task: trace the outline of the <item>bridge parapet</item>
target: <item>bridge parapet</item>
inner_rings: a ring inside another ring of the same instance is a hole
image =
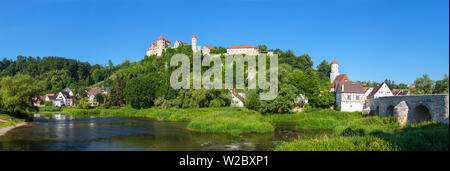
[[[400,125],[404,125],[408,122],[416,123],[433,120],[443,123],[449,124],[449,95],[445,94],[446,95],[416,95],[396,96],[392,96],[380,97],[376,99],[368,99],[366,102],[366,109],[371,111],[369,113],[383,117],[392,116],[396,116]]]

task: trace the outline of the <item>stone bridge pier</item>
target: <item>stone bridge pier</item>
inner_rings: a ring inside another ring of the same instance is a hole
[[[399,124],[403,126],[407,123],[417,123],[429,121],[438,121],[442,123],[449,124],[449,95],[408,95],[406,96],[394,96],[380,97],[376,99],[368,100],[365,107],[370,115],[377,115],[381,117],[396,116]]]

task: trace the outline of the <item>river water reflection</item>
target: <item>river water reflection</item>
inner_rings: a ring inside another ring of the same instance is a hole
[[[48,150],[52,151],[57,150],[69,150],[84,151],[97,150],[101,151],[108,150],[215,150],[256,150],[260,151],[273,150],[276,144],[280,141],[287,141],[307,136],[316,135],[316,133],[309,131],[299,133],[291,129],[292,125],[277,125],[275,133],[261,134],[247,134],[236,137],[228,134],[214,134],[193,132],[186,129],[188,122],[172,122],[158,121],[146,118],[134,117],[89,117],[77,118],[63,114],[43,115],[35,114],[34,123],[27,126],[16,128],[12,130],[0,138],[0,150]]]

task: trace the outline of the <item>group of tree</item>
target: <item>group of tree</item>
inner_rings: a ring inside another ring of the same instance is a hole
[[[445,74],[443,79],[435,81],[430,78],[428,74],[424,74],[422,77],[418,77],[414,82],[415,85],[411,90],[413,94],[448,94],[449,92],[449,78],[447,74]]]

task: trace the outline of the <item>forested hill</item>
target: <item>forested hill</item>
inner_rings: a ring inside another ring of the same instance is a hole
[[[0,63],[0,78],[8,76],[14,76],[17,74],[29,75],[37,81],[37,85],[46,92],[57,91],[67,87],[74,88],[82,86],[84,87],[92,85],[96,82],[101,81],[109,75],[112,67],[106,67],[98,65],[92,65],[87,62],[81,62],[73,59],[69,59],[61,57],[33,57],[17,56],[16,60],[11,60],[4,58]]]
[[[106,103],[112,106],[130,105],[137,108],[144,108],[156,105],[167,107],[180,107],[184,108],[191,107],[228,106],[231,100],[228,90],[173,90],[170,86],[170,73],[178,67],[167,65],[174,54],[181,53],[186,54],[192,60],[193,55],[191,46],[183,46],[175,49],[169,48],[164,51],[161,57],[151,56],[146,56],[138,62],[131,62],[127,60],[120,64],[114,65],[108,60],[108,66],[92,65],[87,62],[81,62],[76,60],[59,57],[31,57],[19,56],[14,60],[3,59],[0,63],[0,79],[17,75],[30,75],[40,95],[47,93],[55,93],[67,87],[82,93],[85,88],[94,86],[111,87],[111,94]],[[331,64],[324,60],[318,65],[317,69],[313,68],[313,62],[307,54],[296,56],[291,50],[283,51],[279,49],[271,49],[274,53],[279,55],[279,95],[274,101],[249,103],[249,108],[260,108],[265,105],[264,112],[284,112],[296,105],[295,99],[298,94],[305,94],[313,107],[329,108],[334,102],[334,95],[328,91],[330,85],[329,74]],[[203,67],[202,73],[209,67]],[[272,106],[275,104],[284,104],[280,106]],[[263,45],[257,48],[268,48]],[[216,49],[226,49],[221,46]],[[252,92],[248,92],[251,98]]]

